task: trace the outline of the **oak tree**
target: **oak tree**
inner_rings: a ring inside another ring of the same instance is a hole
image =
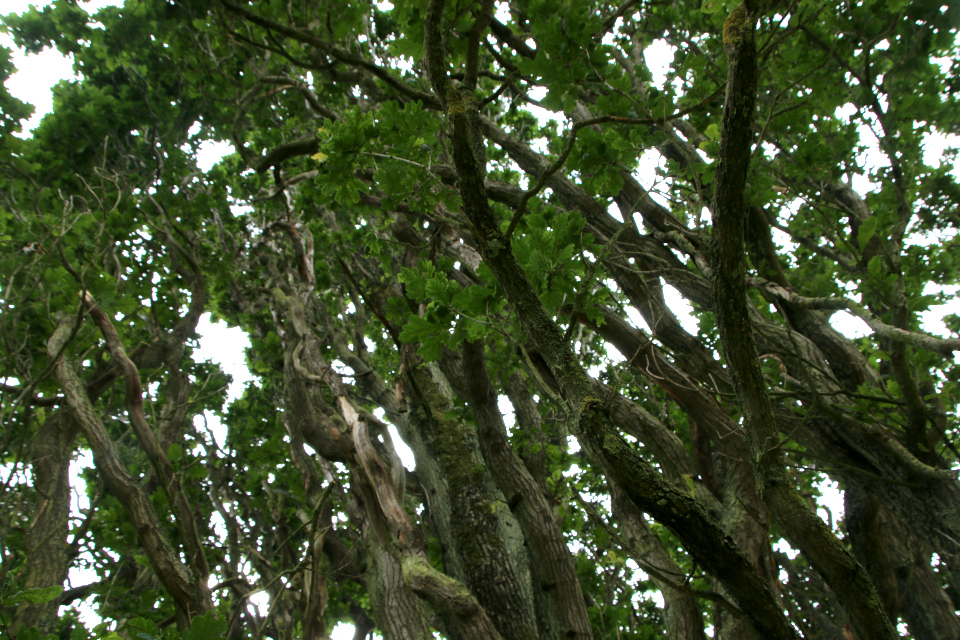
[[[67,0],[4,19],[5,27],[28,52],[51,46],[72,57],[79,79],[56,88],[55,109],[28,138],[15,135],[28,107],[0,92],[0,232],[3,483],[0,489],[0,627],[9,637],[324,638],[341,622],[355,626],[355,638],[415,639],[762,638],[960,638],[960,491],[957,440],[959,322],[949,315],[947,335],[924,329],[923,313],[956,291],[960,191],[949,161],[925,154],[926,146],[960,133],[958,3],[915,1],[826,2],[447,0],[129,0],[93,14]],[[204,313],[248,333],[246,360],[256,379],[225,405],[228,372],[192,357]],[[196,163],[204,145],[227,141],[234,151],[208,171]],[[842,516],[817,507],[824,482],[843,489]],[[73,606],[84,598],[105,623],[86,629]],[[838,331],[836,319],[854,316],[866,323],[861,335]],[[82,585],[66,579],[79,566],[98,578]],[[412,450],[414,463],[404,468],[397,438]],[[71,462],[84,454],[94,463],[71,475]]]

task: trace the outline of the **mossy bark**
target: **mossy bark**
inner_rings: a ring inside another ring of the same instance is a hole
[[[714,225],[714,300],[724,353],[731,370],[745,420],[747,438],[760,495],[793,544],[797,546],[841,599],[859,636],[864,639],[896,638],[897,634],[884,612],[876,589],[863,568],[816,514],[803,502],[787,476],[776,423],[759,364],[745,289],[746,271],[744,228],[747,210],[746,185],[753,148],[753,119],[757,87],[758,65],[754,31],[757,15],[750,13],[745,5],[739,5],[724,22],[724,39],[728,61],[728,77],[713,205]]]
[[[483,344],[469,341],[461,346],[462,365],[459,375],[450,379],[459,395],[467,400],[476,420],[480,444],[484,458],[511,511],[516,517],[529,552],[530,574],[532,578],[541,638],[582,640],[593,636],[585,603],[573,559],[555,519],[552,509],[540,487],[508,442],[506,430],[486,368]]]
[[[523,574],[503,535],[502,516],[508,515],[506,502],[492,484],[481,453],[474,429],[458,418],[425,365],[413,368],[412,374],[418,393],[418,411],[423,411],[428,418],[430,430],[425,439],[427,450],[436,462],[449,490],[451,530],[456,552],[465,573],[465,581],[504,639],[539,638],[529,582],[522,579]]]

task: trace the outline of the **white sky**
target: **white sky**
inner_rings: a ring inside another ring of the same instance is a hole
[[[0,34],[0,44],[12,49],[14,63],[19,70],[5,85],[12,95],[37,107],[33,117],[24,125],[25,133],[36,127],[43,115],[53,110],[51,87],[60,81],[73,79],[72,61],[53,49],[27,56],[13,46],[12,41],[6,34]],[[224,323],[213,325],[205,315],[198,329],[201,336],[200,347],[194,356],[199,360],[208,359],[217,362],[235,378],[228,392],[229,400],[239,397],[245,384],[252,379],[244,360],[244,349],[250,345],[241,329],[228,329]],[[663,86],[673,54],[664,41],[656,41],[644,53],[653,74],[654,85]],[[924,328],[933,334],[947,336],[949,332],[941,320],[944,314],[960,312],[960,303],[952,302],[923,313]],[[696,321],[690,314],[691,306],[669,285],[665,291],[668,303],[688,331],[696,332]],[[937,167],[945,146],[957,146],[958,136],[931,136],[926,140],[924,161]],[[820,488],[824,495],[817,503],[833,512],[833,521],[837,523],[842,516],[842,494],[835,483],[824,482]],[[201,146],[199,162],[204,170],[210,169],[223,155],[234,151],[228,142],[208,142]],[[832,322],[836,328],[851,337],[870,334],[866,324],[847,313],[837,313]],[[638,174],[647,189],[654,185],[644,177],[654,175],[660,154],[648,153],[642,159]],[[25,0],[3,0],[2,13],[22,13],[30,3],[42,6],[49,2],[29,2]],[[72,585],[86,584],[97,579],[92,572],[75,569],[69,574]],[[874,146],[864,153],[868,166],[883,166],[887,161]],[[101,7],[122,4],[115,0],[94,0],[79,3],[92,14]],[[335,640],[346,640],[353,635],[353,625],[340,624],[330,636]],[[392,429],[395,441],[406,466],[413,467],[412,455]],[[85,624],[89,626],[100,622],[94,610],[84,604],[80,607]],[[551,119],[563,122],[562,116],[533,107],[536,115],[544,121]],[[863,194],[874,187],[865,178],[857,177],[854,187]],[[207,418],[218,440],[222,442],[223,429],[212,415]],[[92,465],[89,454],[83,454],[74,466],[74,474],[83,466]],[[930,285],[925,293],[931,293],[939,288],[957,292],[958,286],[939,287]],[[85,506],[81,490],[75,497],[75,508]],[[873,137],[868,128],[861,126],[863,138],[868,141]],[[960,177],[960,169],[955,163],[953,172]],[[845,110],[837,115],[849,116],[849,110]],[[256,604],[264,605],[262,598]]]

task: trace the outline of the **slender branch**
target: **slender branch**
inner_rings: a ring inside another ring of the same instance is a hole
[[[309,155],[316,153],[319,148],[319,141],[315,135],[311,135],[300,139],[278,145],[270,150],[263,158],[259,159],[253,167],[258,173],[262,173],[275,166],[279,166],[284,161],[291,158]]]
[[[260,78],[260,82],[274,84],[288,84],[298,91],[303,97],[313,111],[317,114],[335,122],[340,120],[340,117],[334,112],[322,105],[319,101],[316,96],[305,83],[297,79],[284,76],[264,76]]]
[[[125,403],[130,423],[149,459],[161,480],[163,488],[174,511],[189,564],[197,572],[198,582],[205,587],[204,583],[210,571],[206,561],[192,508],[165,452],[158,446],[153,432],[146,419],[143,409],[143,391],[138,369],[127,355],[120,339],[108,316],[88,293],[84,293],[84,301],[92,318],[100,330],[114,360],[120,365],[126,384]]]
[[[65,318],[47,342],[47,352],[56,366],[56,375],[69,405],[75,416],[93,453],[96,466],[110,492],[117,497],[135,525],[138,540],[158,577],[176,601],[179,617],[187,625],[192,616],[210,609],[212,605],[204,581],[197,580],[180,561],[177,554],[166,535],[151,500],[121,462],[116,445],[110,437],[91,401],[72,363],[60,355],[71,330],[70,318]]]
[[[352,54],[335,47],[307,30],[289,26],[262,16],[244,7],[225,0],[221,0],[224,7],[229,11],[237,14],[249,21],[270,30],[304,43],[314,46],[322,52],[341,62],[368,71],[391,87],[400,94],[412,100],[421,100],[426,107],[438,108],[439,104],[437,99],[429,94],[418,91],[406,85],[395,77],[390,71],[360,56]]]
[[[537,50],[532,48],[526,43],[524,39],[514,34],[510,28],[500,22],[494,17],[490,22],[490,27],[497,39],[513,48],[521,56],[531,59],[536,58]]]
[[[796,294],[776,284],[763,279],[750,277],[746,284],[758,287],[763,291],[783,300],[809,309],[830,310],[847,310],[860,318],[880,337],[904,343],[949,357],[955,352],[960,351],[960,339],[952,338],[938,338],[924,333],[907,331],[885,323],[863,306],[855,301],[844,297],[807,297]]]
[[[482,0],[479,7],[474,13],[475,18],[470,30],[467,35],[467,50],[463,86],[470,91],[475,90],[478,78],[480,43],[483,32],[491,21],[494,4],[493,0]]]
[[[33,397],[28,400],[28,404],[35,406],[55,406],[61,403],[63,400],[63,396],[54,396],[52,397]],[[0,390],[12,393],[21,393],[24,389],[24,387],[4,384],[0,384]]]
[[[764,582],[744,554],[694,497],[670,483],[629,445],[619,433],[608,410],[599,399],[600,390],[581,365],[579,359],[545,308],[512,249],[488,200],[484,183],[484,169],[473,150],[473,138],[479,133],[470,129],[476,125],[467,110],[476,108],[456,92],[446,92],[449,81],[445,73],[439,16],[444,4],[443,0],[431,0],[426,27],[426,51],[434,90],[447,96],[453,151],[463,209],[476,237],[478,250],[504,292],[519,320],[543,357],[560,388],[563,398],[562,406],[572,417],[582,446],[592,448],[603,462],[609,480],[617,484],[634,504],[671,529],[693,556],[732,592],[740,608],[769,640],[793,640],[798,636],[785,617],[769,585]]]
[[[687,580],[681,583],[665,575],[665,571],[644,560],[644,554],[635,549],[623,539],[618,530],[612,528],[600,515],[594,505],[585,500],[579,491],[573,489],[572,494],[574,498],[592,520],[602,527],[621,549],[626,550],[642,570],[676,591],[714,602],[721,606],[737,619],[742,619],[744,613],[717,592],[697,589],[687,586]]]
[[[613,28],[619,18],[625,15],[629,9],[640,2],[640,0],[626,0],[616,11],[605,19],[600,30],[593,35],[593,39],[599,41],[608,32]]]
[[[682,110],[666,118],[634,118],[610,115],[593,118],[575,123],[571,128],[569,140],[557,160],[546,169],[540,176],[535,186],[524,192],[516,211],[505,233],[505,237],[508,241],[525,212],[528,201],[542,190],[551,176],[562,168],[573,149],[576,141],[578,132],[585,127],[608,123],[631,125],[647,125],[656,124],[661,125],[667,122],[681,118],[711,101],[722,89],[718,89],[714,94],[698,104]]]

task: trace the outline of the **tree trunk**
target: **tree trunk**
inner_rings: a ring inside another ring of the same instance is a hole
[[[56,411],[40,425],[30,445],[31,473],[38,502],[23,541],[26,559],[20,575],[21,589],[42,588],[65,584],[71,561],[67,539],[69,528],[70,496],[69,466],[73,455],[74,443],[80,427],[67,410]],[[13,629],[18,630],[22,624],[26,628],[36,625],[43,634],[54,631],[61,597],[57,597],[47,603],[37,604],[23,603],[18,607],[13,619]]]

